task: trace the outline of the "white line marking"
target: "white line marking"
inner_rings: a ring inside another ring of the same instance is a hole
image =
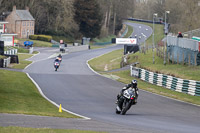
[[[30,80],[31,78],[31,80],[35,85],[38,89],[40,93],[43,97],[54,105],[59,108],[61,106],[57,104],[51,100],[46,97],[43,93],[41,89],[37,83],[32,79],[28,73],[26,73],[29,78]],[[65,109],[66,108],[62,108],[63,111],[67,112],[72,114],[83,118],[87,120],[90,120],[92,118],[87,117],[77,114]]]

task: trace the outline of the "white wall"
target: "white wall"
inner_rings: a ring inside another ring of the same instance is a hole
[[[1,41],[4,41],[4,46],[13,46],[13,36],[1,36]]]

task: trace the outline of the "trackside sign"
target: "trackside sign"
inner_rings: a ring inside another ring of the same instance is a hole
[[[137,39],[135,38],[116,38],[116,44],[137,44]]]

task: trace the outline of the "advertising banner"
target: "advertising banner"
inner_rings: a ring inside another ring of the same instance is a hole
[[[116,38],[116,44],[137,44],[137,39],[135,38]]]

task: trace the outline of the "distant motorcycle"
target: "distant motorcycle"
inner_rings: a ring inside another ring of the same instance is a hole
[[[59,69],[60,63],[57,61],[55,61],[54,63],[55,71],[57,71],[58,67]]]
[[[116,109],[116,114],[120,114],[121,113],[123,115],[125,115],[128,110],[129,110],[132,105],[136,104],[136,100],[137,100],[135,92],[135,90],[131,88],[128,89],[124,91],[122,96],[119,98]]]

